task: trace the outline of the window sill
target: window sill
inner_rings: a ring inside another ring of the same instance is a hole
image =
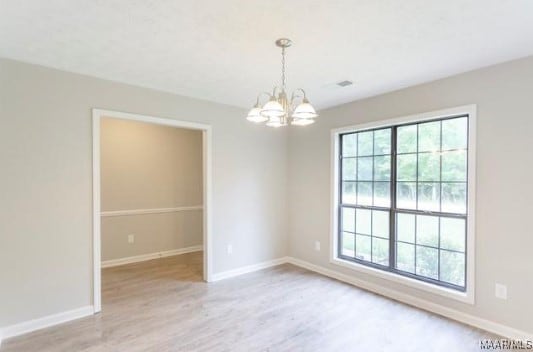
[[[370,267],[360,264],[338,258],[333,258],[329,261],[333,264],[361,272],[376,277],[425,291],[465,303],[473,305],[474,301],[473,289],[469,288],[466,292],[462,292],[428,283],[404,276]]]

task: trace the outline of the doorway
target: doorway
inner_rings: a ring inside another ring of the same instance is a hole
[[[101,145],[102,141],[101,130],[104,119],[136,122],[196,131],[201,133],[202,157],[202,200],[204,204],[174,208],[163,208],[156,211],[171,212],[184,210],[189,211],[201,206],[202,214],[201,224],[203,259],[203,280],[207,282],[211,281],[212,264],[211,235],[211,132],[211,126],[203,124],[157,117],[98,109],[93,109],[93,301],[94,313],[101,312],[101,280],[102,258],[102,216],[121,216],[121,211],[102,212],[101,204],[102,198],[102,188],[101,175],[102,155]],[[149,213],[155,209],[133,209],[136,213],[143,214]],[[128,241],[133,239],[128,234]]]

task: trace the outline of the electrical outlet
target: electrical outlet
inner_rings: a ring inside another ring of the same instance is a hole
[[[129,244],[131,244],[135,242],[135,235],[133,234],[129,234],[127,238]]]
[[[321,249],[321,245],[320,241],[315,241],[315,246],[314,244],[315,250],[316,251],[320,251]]]
[[[496,283],[495,286],[495,296],[500,299],[506,300],[507,298],[507,286],[503,284]]]
[[[227,254],[230,255],[233,253],[233,248],[231,244],[228,244],[227,247]]]

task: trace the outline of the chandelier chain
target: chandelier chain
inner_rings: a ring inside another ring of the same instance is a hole
[[[285,91],[286,86],[286,82],[285,65],[285,47],[282,47],[282,90]]]

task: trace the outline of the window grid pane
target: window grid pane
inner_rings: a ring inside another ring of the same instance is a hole
[[[380,129],[346,134],[341,136],[342,140],[341,147],[341,177],[343,182],[341,198],[342,204],[346,204],[366,206],[391,207],[390,199],[391,173],[392,164],[391,157],[392,128]]]
[[[355,216],[353,229],[351,223],[339,230],[342,237],[340,244],[342,256],[390,271],[460,290],[465,290],[466,262],[466,233],[468,118],[463,116],[341,135],[341,186],[342,218],[351,210]],[[401,219],[414,219],[414,228]],[[391,205],[391,196],[397,200]]]

